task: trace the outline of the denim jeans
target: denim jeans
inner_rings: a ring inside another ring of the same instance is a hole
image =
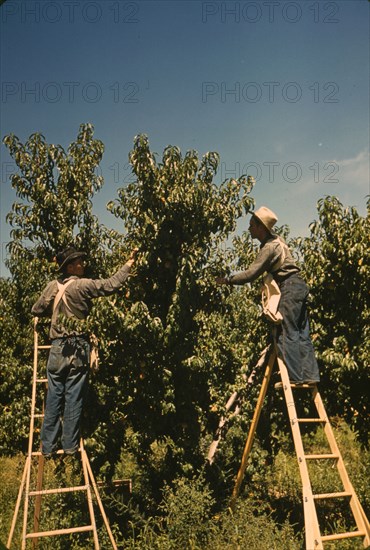
[[[291,382],[300,382],[304,380],[311,380],[318,381],[320,380],[318,367],[309,333],[309,326],[307,310],[307,305],[308,289],[306,283],[298,274],[294,274],[280,284],[281,296],[279,304],[279,310],[283,317],[282,323],[279,327],[277,342],[279,354],[285,363],[287,367]]]
[[[53,339],[47,365],[48,389],[43,424],[41,432],[42,451],[45,456],[56,451],[58,447],[58,438],[62,427],[62,447],[65,452],[71,454],[78,450],[80,433],[80,421],[84,400],[88,385],[89,362],[90,356],[90,344],[84,337],[75,336],[63,338]]]

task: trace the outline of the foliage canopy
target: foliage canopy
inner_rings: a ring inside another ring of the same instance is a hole
[[[259,296],[257,285],[232,291],[215,285],[215,276],[249,264],[257,252],[247,233],[232,238],[233,248],[224,248],[224,243],[234,235],[237,219],[251,211],[253,179],[246,176],[217,185],[213,182],[219,163],[218,153],[206,153],[201,159],[194,150],[182,155],[178,147],[167,146],[159,162],[145,135],[136,136],[129,158],[134,178],[107,207],[122,223],[122,231],[107,230],[92,213],[92,199],[104,183],[96,172],[105,148],[90,124],[84,124],[68,150],[47,143],[41,134],[33,134],[24,145],[13,134],[3,139],[19,169],[11,178],[18,198],[7,218],[12,227],[8,265],[12,278],[0,280],[0,312],[1,334],[0,447],[2,454],[12,456],[26,449],[32,355],[32,334],[30,309],[46,282],[57,274],[52,260],[56,250],[71,244],[86,250],[91,277],[108,277],[123,263],[134,246],[140,248],[134,275],[118,295],[97,300],[85,328],[98,336],[101,368],[94,375],[83,427],[96,474],[101,478],[130,477],[133,481],[133,494],[129,503],[111,501],[111,513],[121,534],[127,532],[128,521],[134,526],[136,547],[170,548],[212,544],[221,533],[209,519],[218,510],[225,534],[242,520],[236,515],[231,523],[224,510],[241,456],[247,426],[253,412],[257,389],[244,384],[257,360],[269,332],[260,317]],[[302,262],[303,273],[311,289],[311,321],[313,338],[322,373],[322,390],[332,416],[342,416],[358,433],[359,440],[366,443],[369,429],[369,394],[363,390],[368,380],[369,310],[368,298],[369,256],[366,237],[369,232],[369,217],[361,217],[354,208],[345,208],[335,197],[326,197],[318,203],[318,220],[311,225],[311,236],[289,241]],[[275,510],[277,522],[283,524],[287,510],[275,505],[276,494],[266,495],[266,487],[257,483],[266,468],[291,450],[284,448],[286,423],[278,397],[272,397],[268,404],[264,425],[248,475],[256,482],[255,498],[264,498],[263,514]],[[212,468],[205,460],[219,417],[225,414],[225,402],[237,390],[243,399],[243,414],[229,420],[229,429]],[[279,530],[270,519],[263,524],[267,535],[294,549],[295,536],[286,525]],[[258,506],[246,500],[240,504],[253,523]],[[200,510],[194,525],[188,513],[190,501]],[[289,239],[287,227],[278,229]],[[294,509],[295,494],[288,500]],[[249,539],[234,541],[252,544]]]

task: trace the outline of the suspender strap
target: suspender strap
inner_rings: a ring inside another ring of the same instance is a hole
[[[52,324],[56,322],[58,305],[62,299],[64,303],[69,310],[74,314],[67,302],[64,294],[67,288],[75,279],[71,279],[68,281],[63,285],[58,282],[57,281],[58,288],[58,292],[54,300],[52,318]]]

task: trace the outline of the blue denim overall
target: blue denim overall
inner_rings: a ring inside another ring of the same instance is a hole
[[[90,345],[86,336],[69,336],[62,338],[57,338],[52,341],[47,367],[48,388],[43,426],[41,431],[42,451],[43,455],[49,455],[57,450],[60,431],[62,431],[62,447],[66,454],[72,454],[78,450],[79,444],[80,422],[84,399],[87,393],[90,355]]]
[[[279,304],[279,310],[283,317],[282,323],[279,327],[278,331],[277,344],[279,353],[287,367],[291,382],[300,382],[309,380],[318,382],[320,379],[318,367],[309,333],[309,326],[307,308],[308,287],[299,274],[293,274],[280,283],[281,298]]]

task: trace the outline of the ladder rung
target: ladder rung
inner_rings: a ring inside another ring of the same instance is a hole
[[[314,418],[299,418],[296,420],[300,423],[326,423],[327,421],[326,419]]]
[[[353,531],[355,532],[350,532],[334,534],[321,536],[322,542],[327,541],[344,539],[348,538],[361,537],[365,537],[367,532],[363,531]]]
[[[41,456],[42,454],[42,452],[40,451],[34,451],[30,454],[33,456]],[[64,452],[63,450],[59,450],[52,454],[56,454],[60,455],[65,453]]]
[[[295,389],[312,389],[316,387],[317,385],[317,383],[291,383],[291,387]]]
[[[311,389],[316,387],[316,384],[309,384],[297,383],[291,382],[290,385],[292,389]],[[278,382],[274,384],[275,389],[279,389],[283,388],[286,389],[288,385],[284,385],[283,382]]]
[[[36,347],[38,348],[36,349],[50,349],[51,347],[51,345],[41,345]]]
[[[51,489],[47,489],[35,491],[31,491],[28,493],[30,497],[31,496],[43,495],[52,494],[66,493],[70,492],[87,490],[88,486],[89,485],[85,485],[81,486],[77,486],[60,488]]]
[[[41,379],[36,379],[36,382],[39,383],[43,383],[48,382],[48,379],[46,378],[39,378]]]
[[[53,536],[69,534],[77,532],[83,532],[95,530],[94,529],[92,525],[88,525],[86,526],[77,527],[73,528],[59,529],[57,530],[40,532],[32,533],[27,534],[26,537],[27,539],[32,538],[42,537]]]
[[[44,414],[40,414],[42,413],[38,414],[34,414],[33,417],[34,418],[43,418],[44,416]]]
[[[115,490],[124,488],[130,492],[131,494],[132,490],[132,480],[130,479],[119,479],[117,480],[113,480],[109,483],[107,483],[103,481],[96,481],[96,484],[98,488],[105,489],[115,489]]]
[[[324,499],[337,498],[342,498],[351,497],[353,496],[351,492],[348,492],[345,491],[341,492],[333,493],[321,494],[317,494],[313,495],[313,498],[316,500]]]
[[[324,459],[339,459],[339,455],[335,454],[313,454],[309,455],[305,455],[305,459],[307,460]]]

